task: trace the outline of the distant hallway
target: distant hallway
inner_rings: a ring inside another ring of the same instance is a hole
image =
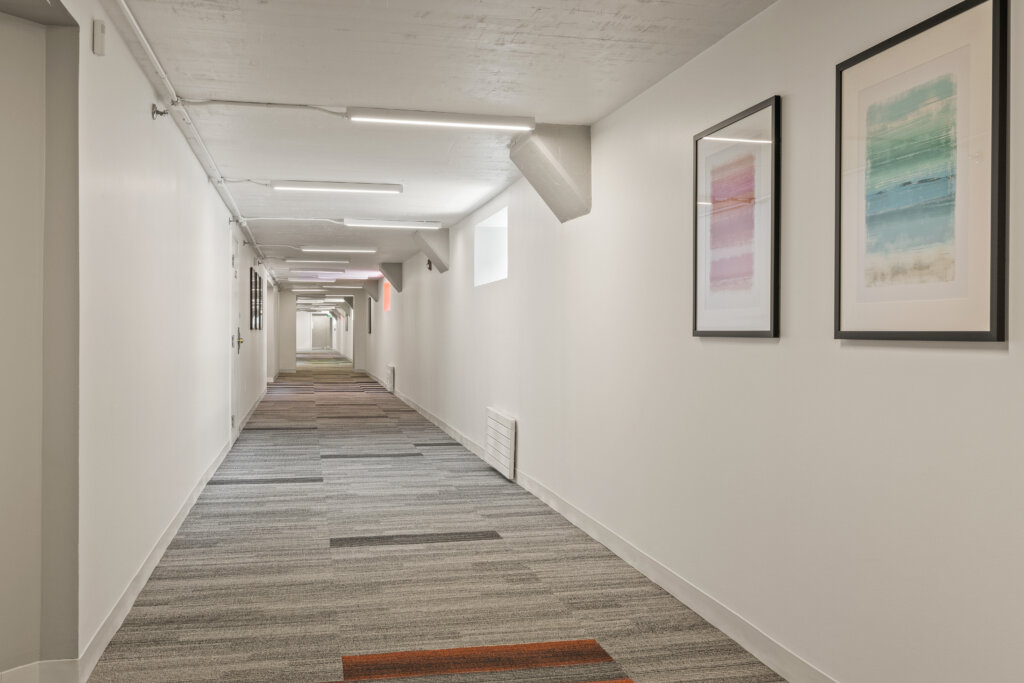
[[[296,364],[297,370],[325,370],[352,369],[352,361],[336,351],[310,351],[306,352],[300,351],[296,354]]]
[[[411,408],[335,355],[305,354],[296,373],[272,384],[230,453],[197,502],[92,675],[93,682],[284,681],[318,683],[396,679],[417,683],[495,683],[519,681],[560,683],[718,681],[757,683],[782,680],[748,653],[527,492],[504,479]]]

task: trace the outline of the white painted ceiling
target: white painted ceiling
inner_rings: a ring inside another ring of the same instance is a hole
[[[535,117],[539,123],[594,123],[677,68],[766,7],[774,0],[127,0],[181,98],[388,108]],[[225,178],[235,180],[306,180],[404,184],[402,195],[365,195],[276,192],[260,184],[233,181],[228,188],[261,245],[377,247],[378,254],[349,257],[352,269],[373,270],[379,262],[402,261],[417,252],[409,230],[354,229],[306,221],[259,221],[257,217],[419,219],[454,223],[520,177],[508,158],[509,133],[357,124],[319,111],[194,104],[187,109]],[[304,258],[288,248],[265,246],[267,257]],[[283,263],[271,260],[276,272],[284,275]]]

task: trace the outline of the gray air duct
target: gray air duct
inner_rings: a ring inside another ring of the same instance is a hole
[[[589,126],[538,124],[533,132],[519,137],[510,146],[510,158],[559,220],[563,223],[589,213],[592,205],[591,182],[591,131]]]

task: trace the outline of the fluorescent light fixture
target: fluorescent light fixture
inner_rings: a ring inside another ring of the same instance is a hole
[[[324,287],[326,289],[363,289],[363,286],[349,285],[329,285]]]
[[[354,122],[381,123],[405,125],[514,131],[532,131],[535,127],[535,120],[531,117],[517,117],[478,115],[389,109],[349,107],[346,111],[348,118]]]
[[[309,260],[287,259],[284,261],[287,263],[314,264],[328,264],[345,265],[349,264],[349,260]]]
[[[401,194],[404,186],[397,184],[363,183],[343,182],[286,181],[273,181],[270,185],[272,189],[280,191],[332,192],[351,193],[388,194]]]
[[[711,202],[697,202],[698,205],[703,206],[711,206],[714,204]]]
[[[347,272],[343,270],[293,270],[290,274],[300,277],[322,277],[325,275],[339,275]]]
[[[265,216],[263,217],[249,217],[245,219],[248,221],[277,221],[300,222],[324,222],[339,225],[344,225],[343,219],[318,218],[300,217],[273,217]],[[275,245],[279,246],[283,245]]]
[[[321,287],[316,289],[292,289],[293,292],[300,293],[323,293],[324,291]]]
[[[292,278],[288,278],[288,282],[296,283],[300,283],[321,284],[321,280],[317,278],[311,278],[307,277],[301,278]]]
[[[763,144],[771,144],[772,140],[749,139],[737,138],[719,137],[709,136],[702,139],[712,141],[733,142],[740,143]]]
[[[371,254],[376,253],[377,249],[359,249],[331,248],[309,247],[302,247],[300,251],[308,253],[350,253]]]
[[[347,218],[343,220],[346,227],[357,228],[384,228],[407,229],[436,230],[442,227],[441,223],[436,221],[413,221],[391,220],[365,219],[351,219]]]

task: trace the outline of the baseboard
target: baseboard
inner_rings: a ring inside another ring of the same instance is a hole
[[[249,420],[250,420],[254,412],[268,392],[267,386],[264,386],[261,392],[252,405],[246,414],[238,423],[232,437],[231,444],[229,444],[228,449],[233,445]]]
[[[517,483],[590,536],[599,542],[736,642],[767,666],[791,683],[836,683],[835,680],[780,644],[741,616],[632,544],[528,475],[518,471],[516,479]]]
[[[135,601],[208,482],[222,463],[234,444],[233,437],[205,472],[191,492],[117,602],[78,659],[40,661],[0,673],[0,683],[86,683],[103,653],[127,616]]]
[[[0,673],[0,683],[79,683],[79,660],[50,660],[35,662]]]
[[[447,434],[476,455],[486,461],[484,447],[457,429],[418,404],[409,397],[398,392],[394,392],[395,396],[412,407],[418,412]],[[381,382],[375,376],[375,381]]]
[[[485,448],[457,429],[429,411],[410,397],[400,392],[396,389],[391,393],[414,409],[443,431],[479,457],[485,460]],[[365,374],[382,386],[386,386],[380,377],[368,370],[362,370]]]
[[[515,482],[576,526],[736,642],[763,663],[791,683],[836,683],[835,680],[774,640],[738,614],[629,542],[525,473],[518,471]],[[408,397],[396,391],[395,395],[479,457],[484,458],[484,448],[464,434]],[[367,373],[376,381],[381,381],[371,373]]]
[[[139,595],[197,500],[209,481],[223,462],[238,437],[235,433],[214,461],[204,473],[162,535],[141,567],[101,626],[86,647],[77,661],[77,676],[73,679],[73,683],[86,683],[93,670],[107,647],[123,623]],[[245,426],[259,402],[258,399],[239,425],[239,432]],[[58,680],[41,679],[39,683],[64,683],[64,679]],[[4,679],[0,679],[0,683],[9,683]]]

